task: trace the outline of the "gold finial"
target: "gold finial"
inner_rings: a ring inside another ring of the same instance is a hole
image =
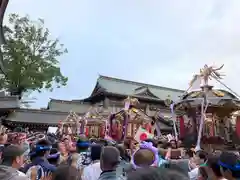
[[[172,96],[168,95],[164,102],[166,106],[170,106],[173,101],[172,102],[171,97]]]
[[[212,79],[212,78],[217,80],[222,79],[223,74],[219,72],[218,71],[222,69],[224,66],[224,64],[218,68],[214,68],[214,66],[208,66],[206,63],[203,68],[200,69],[200,73],[199,74],[195,74],[189,84],[191,87],[195,81],[196,82],[198,78],[201,78],[203,80],[204,84],[204,85],[208,85],[208,81]]]
[[[139,102],[137,98],[132,98],[129,96],[124,100],[124,104],[129,103],[129,105],[135,106],[139,104]]]

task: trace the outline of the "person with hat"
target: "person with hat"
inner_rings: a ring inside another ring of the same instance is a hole
[[[24,180],[28,179],[26,175],[18,170],[23,164],[24,162],[24,152],[26,151],[19,146],[15,145],[9,145],[9,146],[4,148],[2,155],[2,164],[0,167],[0,179],[3,180]]]

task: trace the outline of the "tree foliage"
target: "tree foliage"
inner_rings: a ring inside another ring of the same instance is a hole
[[[6,41],[6,45],[2,46],[4,66],[6,69],[6,75],[0,78],[0,87],[9,91],[13,94],[22,95],[22,93],[32,91],[37,91],[41,92],[42,89],[46,89],[51,90],[55,87],[65,86],[67,82],[67,77],[63,76],[60,70],[58,57],[68,52],[62,43],[61,45],[58,39],[51,40],[50,33],[48,29],[44,27],[44,22],[41,18],[37,21],[30,20],[29,16],[21,17],[16,14],[11,14],[9,17],[9,25],[4,27],[4,33]]]

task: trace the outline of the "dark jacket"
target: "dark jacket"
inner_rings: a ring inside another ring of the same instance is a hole
[[[0,180],[28,180],[28,179],[26,175],[22,175],[21,172],[20,172],[16,169],[8,166],[0,165]]]
[[[42,169],[43,170],[38,172],[38,177],[42,177],[42,175],[45,175],[51,172],[54,172],[56,169],[56,167],[48,162],[47,159],[42,158],[38,157],[34,159],[31,163],[26,165],[23,169],[22,171],[25,173],[27,173],[27,172],[31,167],[36,166],[40,166]],[[44,174],[41,173],[43,172]]]
[[[121,160],[116,170],[117,171],[117,175],[121,175],[125,176],[127,173],[132,171],[133,169],[132,165],[126,161],[125,160]]]
[[[189,159],[180,159],[178,160],[170,160],[169,163],[171,165],[175,165],[179,167],[181,170],[182,168],[182,172],[185,174],[189,174],[187,173],[190,172],[189,161]]]

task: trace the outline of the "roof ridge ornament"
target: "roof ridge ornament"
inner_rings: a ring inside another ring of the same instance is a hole
[[[214,80],[218,80],[222,79],[222,76],[225,76],[221,73],[217,71],[221,70],[224,66],[224,64],[218,68],[214,68],[214,66],[208,66],[206,63],[203,68],[200,69],[200,73],[199,74],[195,74],[189,84],[191,88],[196,81],[200,78],[203,82],[203,86],[209,86],[209,80],[216,79]]]
[[[129,109],[129,106],[134,106],[135,107],[140,104],[137,98],[133,98],[129,96],[124,100],[125,109]]]
[[[149,86],[144,85],[139,87],[138,87],[135,89],[134,90],[135,92],[143,89],[149,89]]]
[[[167,107],[171,107],[170,106],[173,102],[170,95],[168,95],[166,99],[165,98],[164,102]]]
[[[154,98],[161,99],[159,97],[152,92],[148,86],[140,86],[142,87],[136,88],[135,91],[134,89],[135,93],[134,95],[140,96],[144,96]],[[138,91],[140,92],[135,92],[137,91]]]

